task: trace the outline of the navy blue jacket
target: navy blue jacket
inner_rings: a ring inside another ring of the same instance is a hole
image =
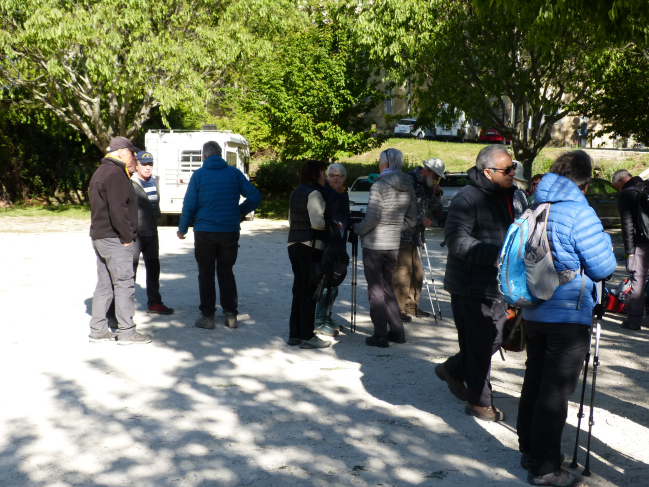
[[[617,265],[613,250],[610,236],[603,231],[603,227],[593,208],[588,203],[581,191],[570,179],[548,172],[539,183],[535,193],[535,203],[552,202],[547,225],[548,235],[554,266],[557,271],[572,270],[578,272],[574,279],[558,287],[551,298],[534,307],[523,309],[523,318],[529,321],[559,323],[579,323],[592,326],[592,312],[596,299],[593,281],[598,281],[612,274]],[[585,288],[580,309],[576,310],[581,288],[582,276],[579,272],[582,265],[584,269]]]
[[[183,203],[183,207],[178,230],[183,234],[187,233],[189,225],[194,221],[194,231],[222,233],[240,231],[241,216],[254,211],[258,206],[261,200],[260,192],[253,186],[239,169],[227,165],[226,161],[218,156],[212,156],[204,160],[203,166],[194,172],[191,177]],[[241,195],[247,199],[239,204]]]

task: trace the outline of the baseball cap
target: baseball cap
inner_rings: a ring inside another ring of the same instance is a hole
[[[137,161],[143,164],[146,163],[153,163],[154,161],[153,157],[151,153],[146,151],[139,151],[136,155],[136,157]]]
[[[444,171],[445,173],[445,165],[440,159],[436,158],[432,158],[423,161],[424,167],[431,170],[435,173],[442,178],[445,178]]]
[[[133,145],[131,141],[125,137],[116,137],[111,140],[108,149],[107,147],[107,152],[113,152],[119,149],[128,149],[132,151],[130,152],[137,153],[142,150]]]

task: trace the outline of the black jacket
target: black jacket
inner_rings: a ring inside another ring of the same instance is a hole
[[[347,186],[342,193],[339,193],[330,186],[328,182],[325,182],[323,193],[326,203],[326,211],[325,218],[341,223],[345,232],[343,236],[346,239],[349,223],[350,225],[350,208],[348,190]]]
[[[158,196],[158,204],[152,205],[150,200],[141,183],[137,174],[131,178],[136,198],[138,209],[138,236],[143,237],[152,237],[156,236],[158,231],[157,226],[157,222],[161,215],[159,207],[160,195],[158,177],[152,176],[155,184]]]
[[[307,207],[309,195],[314,191],[323,191],[323,187],[315,184],[300,183],[290,196],[289,207],[289,225],[288,243],[311,241],[313,239],[324,241],[325,232],[320,230],[313,230],[311,224]]]
[[[638,214],[638,204],[637,199],[641,186],[647,184],[639,177],[637,176],[630,179],[623,187],[618,200],[618,209],[620,214],[622,231],[625,249],[625,252],[630,255],[635,253],[635,248],[638,243],[647,243],[648,239],[639,232],[639,226],[637,218]]]
[[[124,163],[118,160],[108,157],[102,159],[100,167],[96,170],[91,179],[89,187],[89,197],[91,209],[91,218],[90,235],[92,239],[98,239],[119,237],[122,243],[131,243],[137,235],[138,223],[138,210],[134,190]]]
[[[498,288],[496,263],[505,237],[513,218],[512,200],[515,186],[505,190],[485,177],[483,173],[478,172],[476,167],[472,167],[468,172],[471,184],[461,189],[452,200],[445,226],[445,241],[449,248],[444,284],[444,288],[450,293],[480,299],[498,299],[502,297]]]

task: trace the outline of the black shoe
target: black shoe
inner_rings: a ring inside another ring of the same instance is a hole
[[[237,328],[237,317],[234,313],[226,312],[224,313],[225,317],[225,326],[229,328],[233,329]]]
[[[380,337],[376,336],[366,337],[366,344],[369,346],[373,346],[381,348],[388,348],[389,346],[388,337],[386,336]]]
[[[105,335],[97,336],[89,335],[89,342],[91,343],[112,342],[116,341],[117,337],[117,334],[110,331],[109,331],[104,334]]]
[[[142,344],[150,343],[152,341],[152,337],[146,334],[142,334],[135,332],[135,333],[126,337],[122,337],[118,335],[117,339],[117,343],[121,345]]]
[[[522,452],[521,455],[521,460],[520,464],[523,469],[528,470],[531,468],[533,460],[530,452]],[[564,453],[560,453],[560,466],[565,460],[565,455]]]
[[[412,317],[410,315],[403,313],[402,312],[400,316],[402,322],[410,322],[412,321]]]
[[[301,344],[302,343],[302,339],[289,337],[289,338],[286,343],[290,346],[296,346]]]
[[[389,342],[400,344],[406,343],[405,333],[388,333],[387,337]]]
[[[420,317],[425,317],[427,318],[432,316],[432,314],[430,312],[424,311],[418,308],[416,308],[415,311],[415,316]]]
[[[631,324],[628,320],[624,320],[620,327],[620,328],[625,329],[627,329],[637,331],[641,329],[641,326],[637,324],[635,325]]]

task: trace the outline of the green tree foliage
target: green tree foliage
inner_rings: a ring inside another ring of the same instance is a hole
[[[592,60],[591,75],[584,83],[588,85],[588,94],[580,104],[580,112],[596,116],[601,123],[602,127],[595,135],[600,136],[605,133],[609,133],[626,138],[633,136],[637,140],[649,146],[649,63],[642,52],[636,47],[631,47],[624,49],[614,49],[603,53]]]
[[[253,60],[239,79],[239,86],[227,92],[227,101],[245,112],[258,115],[260,137],[277,150],[281,158],[287,160],[314,158],[328,160],[336,160],[346,155],[359,154],[382,144],[383,138],[369,129],[361,116],[384,99],[384,94],[376,89],[376,82],[372,80],[372,67],[355,41],[344,9],[335,14],[323,8],[309,10],[313,23],[288,35],[277,46],[274,55],[267,59]],[[268,128],[263,134],[263,124]]]
[[[180,106],[195,112],[203,112],[213,90],[227,81],[229,71],[248,57],[270,52],[273,38],[294,21],[298,21],[301,14],[289,0],[174,0],[162,2],[155,0],[0,0],[0,79],[13,88],[20,87],[29,91],[32,101],[50,110],[65,123],[92,141],[99,149],[104,150],[113,136],[135,137],[156,106],[161,106],[163,115]]]
[[[529,178],[533,159],[551,139],[551,126],[571,112],[584,93],[582,81],[586,75],[584,53],[590,49],[587,39],[578,36],[568,27],[556,28],[551,43],[531,17],[509,15],[503,7],[493,6],[477,15],[470,0],[437,1],[421,0],[376,0],[373,7],[365,9],[360,15],[357,25],[363,42],[373,58],[382,61],[389,75],[397,79],[409,79],[415,88],[414,93],[420,113],[418,124],[449,123],[459,109],[486,127],[493,127],[511,140],[515,157],[524,164]],[[513,102],[514,114],[507,108],[504,96]]]

